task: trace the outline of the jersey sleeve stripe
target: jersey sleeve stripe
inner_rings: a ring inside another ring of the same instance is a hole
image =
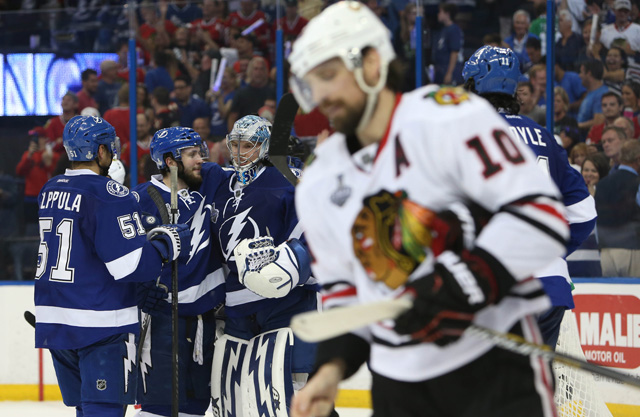
[[[595,206],[595,202],[593,197],[589,196],[583,200],[572,205],[566,206],[566,215],[567,219],[570,224],[575,223],[581,223],[593,220],[597,217]]]
[[[349,304],[355,301],[357,296],[357,291],[355,287],[351,286],[350,287],[337,291],[327,294],[322,295],[322,301],[323,307],[328,308]]]
[[[226,301],[225,305],[231,307],[249,303],[262,300],[265,298],[254,293],[247,289],[240,289],[242,290],[227,292],[226,297]]]
[[[206,276],[204,280],[199,285],[195,285],[179,292],[178,299],[180,304],[186,304],[195,302],[216,288],[225,283],[225,276],[223,268],[219,268]],[[171,302],[171,293],[169,293],[168,302]]]
[[[136,270],[140,261],[142,254],[143,248],[139,248],[121,257],[109,262],[106,262],[105,265],[112,276],[117,280],[121,279],[129,275]]]
[[[89,328],[96,327],[104,328],[115,327],[121,327],[138,323],[138,310],[136,306],[117,310],[97,311],[48,306],[36,306],[36,320],[38,323],[59,324],[78,327],[85,327]]]
[[[302,237],[303,231],[302,226],[300,222],[298,222],[293,230],[290,235],[288,239],[288,240],[295,239],[300,239],[301,235]]]

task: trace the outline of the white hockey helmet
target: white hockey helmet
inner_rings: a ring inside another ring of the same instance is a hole
[[[313,102],[310,89],[302,79],[309,71],[328,60],[338,57],[342,59],[347,68],[355,73],[359,87],[367,94],[376,96],[385,85],[388,65],[396,56],[391,41],[391,33],[381,21],[368,7],[357,1],[341,1],[327,8],[307,24],[299,38],[295,42],[289,58],[292,76],[290,82],[291,87],[296,98],[301,107],[307,112],[311,111],[318,104]],[[362,51],[368,47],[376,49],[381,59],[381,78],[379,84],[373,87],[366,85],[361,75],[362,57]]]

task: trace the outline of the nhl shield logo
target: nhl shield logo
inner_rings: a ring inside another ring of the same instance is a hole
[[[343,176],[339,174],[338,179],[338,186],[337,190],[332,193],[330,198],[331,202],[335,204],[340,207],[342,207],[351,194],[351,188],[344,185],[343,182]]]
[[[104,379],[98,379],[96,382],[96,386],[97,390],[102,391],[106,390],[107,386],[107,381]]]

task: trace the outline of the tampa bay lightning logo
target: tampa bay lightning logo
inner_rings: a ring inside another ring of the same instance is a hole
[[[256,222],[248,215],[252,207],[249,208],[240,213],[233,216],[226,220],[221,226],[219,230],[219,240],[221,244],[221,249],[226,260],[230,260],[231,256],[233,255],[233,251],[240,241],[246,238],[255,238],[260,236],[259,228]]]
[[[112,195],[119,197],[124,197],[128,195],[129,193],[129,189],[125,186],[121,184],[114,180],[110,180],[106,185],[107,192]]]

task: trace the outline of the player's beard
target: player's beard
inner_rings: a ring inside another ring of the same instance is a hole
[[[179,162],[178,167],[178,177],[185,182],[189,189],[198,189],[203,181],[201,174],[194,174],[193,171],[188,172],[186,171],[182,162]]]
[[[339,101],[323,103],[321,107],[329,107],[336,104],[341,106],[344,110],[344,115],[343,115],[329,119],[331,125],[335,130],[348,136],[356,134],[356,130],[360,121],[363,116],[365,108],[365,102],[357,103],[352,106],[347,105],[343,100],[337,100]]]

